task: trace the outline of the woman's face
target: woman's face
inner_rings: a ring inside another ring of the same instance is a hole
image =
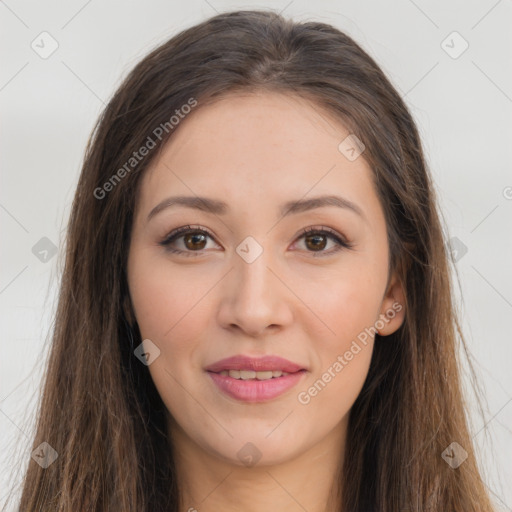
[[[396,330],[403,320],[401,288],[394,276],[388,276],[389,259],[385,218],[373,185],[371,171],[346,129],[315,106],[298,97],[267,93],[230,96],[206,107],[200,104],[182,123],[142,180],[133,227],[128,266],[130,296],[146,352],[150,354],[148,368],[157,389],[170,414],[172,438],[198,451],[238,464],[273,464],[288,461],[314,448],[328,449],[345,436],[348,414],[366,379],[372,354],[375,328],[384,336]],[[191,231],[172,236],[177,229],[185,227]],[[187,201],[170,201],[179,196],[187,196]]]

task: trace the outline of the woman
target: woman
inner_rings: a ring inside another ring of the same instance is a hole
[[[350,37],[323,23],[294,23],[270,12],[245,11],[221,14],[173,37],[141,61],[122,84],[102,114],[87,149],[68,228],[66,258],[50,360],[43,391],[33,455],[24,482],[20,510],[212,511],[216,510],[401,511],[492,511],[475,459],[464,407],[457,358],[458,342],[463,342],[453,307],[447,256],[432,185],[416,127],[402,99],[376,64]]]

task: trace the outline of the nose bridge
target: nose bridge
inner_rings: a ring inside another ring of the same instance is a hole
[[[271,290],[275,284],[271,282],[272,274],[268,267],[272,267],[272,265],[269,251],[263,250],[259,256],[252,261],[246,259],[238,254],[234,255],[234,277],[236,280],[235,292],[236,303],[242,307],[257,308],[261,310],[265,307],[271,307],[268,302],[271,297]]]
[[[289,321],[290,315],[287,311],[286,300],[283,285],[270,269],[274,267],[271,251],[264,250],[253,260],[244,256],[251,251],[237,253],[242,249],[247,247],[242,243],[235,254],[233,252],[233,269],[230,273],[230,285],[226,286],[220,313],[220,321],[226,327],[236,325],[243,330],[254,335],[272,325],[281,325]]]

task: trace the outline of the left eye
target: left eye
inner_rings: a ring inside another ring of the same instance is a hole
[[[322,229],[309,228],[304,230],[302,236],[298,239],[303,239],[307,248],[313,248],[313,253],[330,254],[344,248],[350,248],[350,244],[343,239],[337,234],[329,229],[324,228]],[[330,250],[326,251],[324,250],[327,244],[329,239],[334,242],[334,247]]]
[[[204,250],[208,238],[214,238],[207,230],[185,226],[172,232],[160,243],[167,251],[188,256],[197,256],[201,254],[200,251]],[[352,245],[340,235],[328,228],[324,227],[320,229],[314,228],[309,228],[305,229],[297,240],[304,239],[307,252],[314,252],[313,256],[331,254],[345,248],[350,249]],[[329,239],[334,242],[334,247],[329,250],[325,250]],[[171,246],[180,240],[184,245],[184,249]]]

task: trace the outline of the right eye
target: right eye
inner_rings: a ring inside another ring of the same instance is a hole
[[[193,228],[190,226],[184,226],[173,231],[165,237],[165,239],[160,242],[160,245],[164,246],[166,251],[187,256],[199,256],[204,249],[208,238],[214,238],[208,231],[203,228]],[[182,241],[182,248],[172,247],[177,241]]]

